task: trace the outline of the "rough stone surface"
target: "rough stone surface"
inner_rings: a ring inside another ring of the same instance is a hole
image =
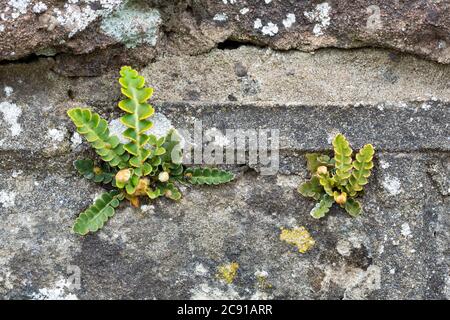
[[[60,1],[3,1],[0,7],[16,5],[6,16],[17,18],[0,30],[0,40],[7,36],[11,42],[0,41],[0,54],[5,57],[13,47],[18,54],[12,60],[49,47],[57,56],[1,63],[0,68],[0,279],[0,297],[7,299],[109,299],[120,298],[153,299],[450,299],[450,128],[450,66],[408,55],[377,49],[325,49],[312,54],[293,50],[283,52],[246,45],[236,48],[229,42],[211,51],[221,40],[232,39],[283,49],[308,47],[381,45],[418,53],[443,62],[448,58],[446,51],[429,51],[437,34],[445,40],[448,21],[441,17],[448,9],[445,1],[379,2],[387,18],[389,8],[406,7],[396,12],[397,23],[387,24],[371,38],[364,36],[360,28],[348,31],[364,1],[338,2],[224,1],[192,2],[140,1],[122,8],[118,1],[70,1],[72,5],[105,11],[80,30],[57,26],[50,31],[32,28],[38,17],[65,5]],[[74,220],[104,189],[78,176],[72,166],[73,159],[94,155],[66,117],[68,108],[88,105],[114,124],[120,113],[116,106],[120,98],[116,65],[128,59],[134,65],[147,65],[139,69],[155,90],[153,100],[160,132],[171,126],[192,130],[194,122],[202,120],[204,131],[221,132],[226,129],[279,129],[280,169],[275,175],[262,175],[260,165],[250,163],[228,166],[238,175],[234,182],[218,187],[182,187],[184,196],[178,203],[163,199],[145,203],[137,210],[123,203],[102,231],[80,238],[69,231]],[[308,214],[315,203],[298,195],[296,187],[308,177],[304,154],[311,151],[330,152],[330,139],[339,131],[346,135],[355,149],[371,142],[377,149],[374,172],[362,201],[365,213],[354,220],[335,207],[325,219],[313,220]],[[316,242],[305,254],[280,239],[281,230],[304,226]],[[148,24],[146,37],[138,37],[111,29],[121,16],[140,18]],[[230,285],[217,278],[218,267],[238,262],[238,273]],[[80,274],[81,286],[72,286],[76,274]],[[399,38],[401,21],[405,21],[405,35]],[[181,48],[161,54],[163,48]],[[100,37],[99,30],[111,33]],[[384,43],[375,42],[382,34]],[[433,35],[425,42],[423,34]],[[120,45],[115,37],[124,37]]]
[[[88,58],[77,59],[98,72],[116,62],[132,61],[144,64],[150,59],[169,52],[195,54],[208,51],[217,46],[235,45],[225,40],[248,43],[282,50],[297,49],[309,51],[327,47],[353,48],[373,46],[393,49],[416,54],[444,63],[450,63],[450,24],[447,18],[450,14],[450,4],[446,1],[417,0],[411,1],[374,1],[370,0],[346,1],[342,0],[316,1],[191,1],[111,0],[5,0],[0,5],[0,60],[14,60],[33,55],[60,55],[60,60],[73,59],[63,53],[90,54]]]

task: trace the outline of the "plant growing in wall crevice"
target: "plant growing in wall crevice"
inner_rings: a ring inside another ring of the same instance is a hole
[[[117,136],[110,134],[107,122],[97,114],[88,109],[78,108],[70,109],[67,113],[77,128],[77,132],[85,137],[98,155],[101,161],[96,161],[89,159],[76,160],[74,164],[79,173],[86,178],[96,182],[113,186],[114,190],[102,194],[86,211],[82,212],[76,220],[72,230],[76,233],[82,235],[101,229],[109,218],[113,216],[121,200],[128,199],[133,206],[139,206],[139,198],[143,196],[153,199],[163,196],[178,201],[181,197],[181,193],[177,186],[178,183],[187,183],[195,185],[216,185],[229,182],[234,179],[234,175],[230,172],[213,168],[187,168],[181,163],[182,153],[179,134],[173,129],[164,137],[158,138],[154,135],[146,133],[153,125],[150,119],[154,112],[154,108],[147,102],[153,93],[153,89],[145,86],[145,79],[129,66],[121,67],[119,81],[121,85],[121,91],[126,98],[119,103],[119,108],[126,113],[120,120],[128,128],[122,133],[128,142],[123,145]]]
[[[336,203],[354,217],[360,215],[362,208],[360,202],[355,199],[362,194],[364,186],[367,184],[373,165],[374,148],[371,144],[367,144],[352,158],[353,152],[347,140],[342,134],[338,134],[333,140],[334,158],[325,155],[314,153],[306,155],[307,161],[307,167],[311,174],[311,179],[301,184],[297,191],[304,196],[312,198],[318,201],[317,205],[310,212],[311,216],[317,219],[324,217],[328,212],[334,203]]]

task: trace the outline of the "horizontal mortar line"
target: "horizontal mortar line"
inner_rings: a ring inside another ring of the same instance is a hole
[[[187,106],[197,107],[218,108],[229,107],[233,108],[246,107],[275,108],[291,107],[306,108],[374,108],[381,112],[390,109],[395,110],[399,109],[402,110],[413,109],[417,108],[419,104],[430,102],[434,103],[443,104],[450,109],[450,100],[446,100],[445,98],[431,99],[422,99],[412,98],[411,100],[391,101],[370,101],[364,102],[360,101],[356,102],[347,102],[339,103],[333,102],[316,104],[300,101],[280,102],[268,100],[248,101],[237,102],[227,101],[218,102],[216,101],[200,101],[178,100],[171,101],[155,100],[149,102],[154,105],[154,106],[164,108],[164,106],[177,107],[189,107]],[[383,105],[384,110],[379,109],[380,105]],[[158,112],[162,112],[164,110],[155,110]],[[434,110],[432,106],[429,110],[430,111]]]
[[[0,161],[2,160],[2,156],[12,156],[17,155],[19,159],[25,159],[49,160],[70,155],[81,155],[86,154],[83,152],[62,152],[60,153],[56,152],[51,155],[46,155],[35,149],[27,149],[13,150],[9,149],[5,150],[0,149]],[[441,147],[431,148],[404,149],[402,148],[387,148],[379,149],[374,146],[377,153],[395,154],[399,154],[403,153],[408,154],[443,154],[450,153],[450,144],[447,150]],[[295,153],[300,154],[324,152],[329,152],[333,151],[332,145],[328,148],[301,148],[283,147],[275,149],[282,153]],[[248,148],[244,149],[238,148],[234,148],[234,152],[241,151],[249,152]],[[225,154],[226,147],[224,145],[223,149]],[[31,157],[27,157],[27,152]],[[352,146],[356,149],[358,147]]]
[[[54,162],[54,166],[61,165],[68,165],[76,159],[87,158],[97,158],[97,156],[92,156],[92,154],[80,153],[69,153],[50,156],[40,156],[35,154],[31,157],[24,159],[23,154],[15,153],[8,153],[9,157],[4,165],[1,161],[5,159],[1,156],[6,154],[0,150],[0,170],[11,170],[24,169],[28,171],[37,171],[42,172],[42,167],[36,168],[35,163],[43,165],[46,167],[45,162]],[[415,156],[426,155],[430,157],[435,157],[450,156],[450,150],[429,149],[413,150],[397,150],[384,149],[380,150],[376,150],[375,158],[379,155],[406,155]],[[332,149],[319,149],[306,149],[302,150],[290,149],[279,149],[280,157],[287,156],[297,156],[299,160],[303,160],[303,156],[308,153],[331,153]],[[237,166],[241,166],[244,164],[231,164]]]

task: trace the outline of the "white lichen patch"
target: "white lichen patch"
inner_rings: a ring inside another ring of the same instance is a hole
[[[324,33],[323,31],[329,27],[331,20],[330,14],[331,10],[331,6],[326,2],[316,5],[315,9],[311,11],[304,12],[305,17],[311,22],[316,22],[315,27],[314,25],[313,31],[314,35],[319,36],[323,35]]]
[[[6,97],[10,97],[14,91],[12,87],[8,86],[5,86],[4,88],[4,92],[6,96]]]
[[[297,188],[302,179],[300,176],[294,175],[288,175],[278,174],[276,177],[276,185],[290,191]]]
[[[203,264],[200,263],[195,266],[194,274],[195,273],[197,275],[203,276],[207,275],[209,271],[208,270]]]
[[[58,24],[64,27],[69,33],[69,38],[73,37],[76,34],[85,29],[93,22],[100,17],[105,17],[111,14],[117,8],[125,2],[122,0],[80,0],[76,1],[70,1],[65,4],[63,8],[54,8],[52,13]],[[94,3],[99,7],[94,10],[89,4]]]
[[[4,32],[5,28],[5,26],[4,25],[0,25],[0,33]]]
[[[410,227],[408,223],[403,223],[401,226],[401,232],[402,236],[407,237],[411,237],[412,235],[411,236],[411,231]]]
[[[432,108],[431,107],[431,106],[430,104],[425,102],[425,104],[424,102],[421,106],[422,109],[427,111]]]
[[[345,256],[350,256],[352,248],[352,246],[350,242],[344,239],[340,239],[342,240],[339,240],[336,246],[336,249],[340,255]]]
[[[63,279],[57,281],[53,288],[41,288],[36,292],[31,294],[31,298],[35,300],[79,300],[75,294],[66,292],[66,288],[70,288],[70,283]]]
[[[82,138],[81,135],[76,132],[74,132],[70,140],[71,142],[71,148],[74,149],[79,146],[82,142]]]
[[[224,22],[224,21],[228,20],[228,17],[226,13],[217,13],[213,18],[214,21]]]
[[[379,162],[382,169],[388,169],[390,167],[390,163],[384,160],[380,160]]]
[[[262,28],[263,24],[262,26],[262,22],[260,18],[257,18],[254,22],[254,27],[255,29],[259,29]]]
[[[328,132],[327,133],[327,141],[330,145],[331,144],[334,138],[339,134],[340,134],[340,131],[338,129],[334,128],[332,129]]]
[[[278,32],[278,26],[275,24],[271,22],[268,22],[268,24],[262,27],[261,31],[264,35],[273,36],[277,34]]]
[[[43,12],[47,11],[48,8],[46,4],[40,1],[33,6],[32,11],[37,14],[43,13]]]
[[[22,112],[22,111],[16,104],[7,102],[1,102],[0,105],[0,111],[3,115],[3,119],[7,122],[10,132],[13,137],[18,135],[22,132],[22,128],[18,122],[18,120]]]
[[[243,8],[240,10],[240,14],[245,15],[246,14],[250,11],[249,8]]]
[[[382,184],[385,190],[392,196],[394,196],[399,194],[403,191],[401,189],[401,184],[399,179],[395,177],[390,177],[392,176],[387,175],[383,181]]]
[[[334,284],[344,289],[344,299],[358,299],[356,300],[366,299],[369,294],[373,291],[381,288],[381,268],[375,265],[371,265],[365,270],[358,268],[350,268],[343,266],[339,269],[335,269],[330,266],[326,267],[325,272],[325,276],[321,285],[323,291],[327,292],[332,284]]]
[[[6,8],[4,12],[5,13],[9,13],[11,18],[13,19],[13,20],[18,18],[18,17],[27,13],[27,9],[30,4],[31,0],[8,0],[7,5],[11,6]]]
[[[288,14],[287,14],[285,19],[283,19],[282,23],[286,29],[290,28],[296,21],[296,19],[295,14],[291,13],[290,13]]]
[[[141,205],[140,208],[142,213],[151,214],[155,213],[155,206],[151,205]]]
[[[47,131],[47,137],[50,141],[55,142],[61,142],[63,141],[67,131],[66,129],[60,129],[52,128]]]
[[[126,7],[117,11],[112,15],[102,20],[101,28],[104,33],[122,43],[128,48],[133,48],[142,44],[148,44],[152,46],[156,45],[159,27],[161,20],[159,11],[155,9],[151,9],[144,11],[133,8]]]
[[[9,208],[15,206],[15,201],[16,195],[14,192],[10,191],[1,190],[0,193],[0,205],[4,208]]]
[[[14,178],[16,178],[22,175],[23,171],[21,170],[13,170],[12,174],[10,175]]]

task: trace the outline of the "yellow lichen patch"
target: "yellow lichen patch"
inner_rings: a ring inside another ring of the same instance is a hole
[[[229,284],[231,284],[234,280],[237,274],[237,272],[239,268],[239,264],[235,262],[232,262],[232,263],[219,266],[218,269],[217,277],[222,280]]]
[[[314,239],[311,236],[307,230],[303,227],[296,227],[291,230],[281,228],[280,240],[281,240],[293,245],[296,245],[300,253],[304,253],[308,251],[315,243]]]
[[[268,281],[268,276],[266,272],[260,272],[260,271],[255,273],[256,278],[258,287],[263,290],[271,289],[272,288],[272,284]]]

